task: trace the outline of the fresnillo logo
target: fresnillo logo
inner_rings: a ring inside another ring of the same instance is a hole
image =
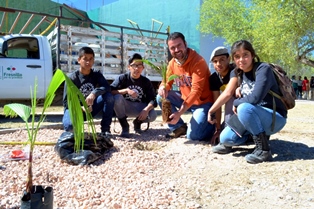
[[[10,71],[15,71],[17,69],[14,67],[8,67],[7,70]]]
[[[23,77],[21,73],[16,72],[17,68],[13,66],[9,66],[11,67],[6,67],[5,70],[2,68],[1,67],[1,72],[0,79],[4,80],[7,79],[22,79],[22,77]]]

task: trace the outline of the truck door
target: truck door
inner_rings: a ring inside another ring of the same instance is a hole
[[[34,90],[35,77],[37,80],[37,98],[44,98],[46,89],[44,88],[45,81],[44,60],[41,55],[38,39],[35,37],[16,37],[6,41],[2,43],[2,51],[1,53],[5,56],[0,56],[0,91],[1,99],[31,99],[31,89]]]

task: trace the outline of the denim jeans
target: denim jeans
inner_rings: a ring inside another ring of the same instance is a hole
[[[147,105],[146,103],[137,102],[133,102],[125,99],[122,94],[117,94],[115,95],[114,96],[114,110],[117,117],[118,118],[123,118],[127,116],[137,118],[140,113]],[[153,109],[149,111],[148,118],[149,122],[155,121],[157,117],[157,114],[155,110]]]
[[[93,117],[99,113],[101,111],[102,111],[101,130],[101,132],[110,132],[110,127],[112,120],[113,114],[114,100],[112,94],[109,92],[106,93],[97,97],[94,102],[92,106],[92,111],[91,113]],[[67,131],[72,131],[73,128],[72,123],[70,118],[70,114],[68,109],[65,109],[62,121],[63,122],[64,130]],[[86,118],[84,113],[84,115],[84,121]]]
[[[194,140],[210,140],[214,132],[215,128],[215,126],[209,123],[208,123],[207,119],[208,111],[212,105],[212,103],[204,103],[206,104],[196,105],[192,105],[187,111],[191,112],[192,116],[190,120],[190,123],[187,130],[187,139]],[[177,111],[181,106],[183,102],[180,91],[169,91],[168,94],[167,98],[171,103],[172,112],[177,112]],[[173,131],[178,128],[184,124],[184,122],[181,117],[180,120],[175,124],[168,124],[170,131]],[[161,100],[161,96],[157,94],[157,102],[161,109],[162,107]]]
[[[266,108],[258,105],[254,105],[249,103],[244,103],[239,105],[237,109],[238,117],[241,123],[246,127],[247,131],[242,138],[237,135],[230,127],[226,126],[224,130],[220,133],[220,142],[227,146],[233,146],[242,144],[246,141],[249,134],[257,135],[263,132],[267,135],[271,135],[280,131],[284,127],[286,123],[286,119],[278,113],[276,112],[275,122],[273,131],[271,130],[272,125],[273,109]]]

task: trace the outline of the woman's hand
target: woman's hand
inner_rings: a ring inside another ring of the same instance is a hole
[[[234,105],[233,107],[233,111],[236,115],[237,113],[237,109]]]
[[[235,91],[235,97],[237,98],[241,98],[242,97],[241,92],[241,87],[238,87]]]

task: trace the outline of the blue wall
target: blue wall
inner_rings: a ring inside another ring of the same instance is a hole
[[[119,0],[96,9],[88,11],[89,16],[93,21],[132,27],[132,25],[126,20],[129,19],[137,23],[141,29],[152,30],[152,19],[158,20],[164,24],[160,32],[166,32],[167,27],[170,26],[170,32],[180,31],[184,34],[188,43],[188,46],[194,49],[202,55],[208,62],[211,52],[214,48],[223,44],[223,39],[216,39],[213,41],[210,35],[203,35],[197,30],[197,26],[199,23],[199,13],[201,2],[201,0]],[[159,24],[155,23],[154,31],[158,29]]]

